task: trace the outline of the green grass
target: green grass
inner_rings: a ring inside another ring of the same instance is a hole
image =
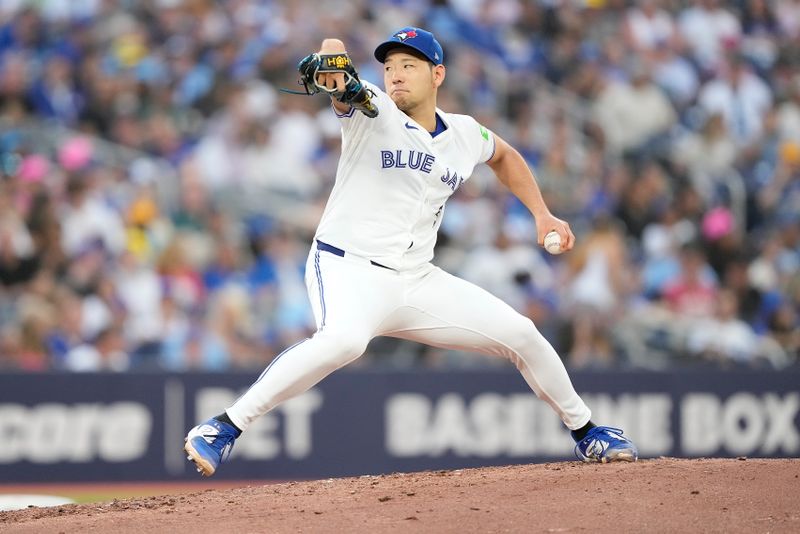
[[[270,481],[216,481],[200,480],[195,482],[160,482],[120,483],[75,483],[0,485],[0,494],[51,495],[65,497],[79,503],[105,502],[120,499],[138,498],[171,494],[182,494],[200,492],[209,489],[223,489],[250,486],[266,485]]]

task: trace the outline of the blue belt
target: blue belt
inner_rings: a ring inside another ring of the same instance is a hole
[[[333,246],[324,242],[317,240],[317,246],[318,250],[323,251],[329,252],[340,257],[344,257],[347,253],[345,251],[339,248]],[[395,270],[393,269],[371,260],[369,260],[370,264],[378,267],[386,269]]]

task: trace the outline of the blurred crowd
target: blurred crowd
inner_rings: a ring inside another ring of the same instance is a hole
[[[433,30],[445,48],[447,79],[438,97],[442,110],[469,113],[519,149],[536,174],[552,212],[570,221],[579,241],[573,252],[554,258],[536,246],[534,220],[483,166],[451,198],[440,234],[436,263],[488,289],[534,320],[571,368],[661,368],[700,366],[784,368],[798,363],[800,340],[800,0],[582,0],[358,0],[352,1],[226,0],[2,0],[0,14],[0,370],[221,370],[262,367],[286,346],[314,331],[302,272],[314,229],[333,182],[340,145],[338,123],[323,97],[292,96],[277,89],[297,87],[296,63],[329,35],[343,39],[363,78],[383,84],[371,50],[400,26],[417,25]],[[388,340],[376,340],[360,363],[394,366],[493,365],[491,360]],[[108,164],[107,151],[123,153],[122,163]],[[174,199],[161,194],[167,183],[174,185]]]

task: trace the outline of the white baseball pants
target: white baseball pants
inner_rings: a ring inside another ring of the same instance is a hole
[[[553,408],[567,427],[572,430],[582,427],[590,420],[590,410],[577,394],[557,353],[529,319],[521,315],[504,302],[477,286],[447,273],[430,263],[412,271],[400,272],[372,265],[369,260],[347,254],[342,257],[313,247],[308,257],[306,281],[317,325],[316,334],[287,349],[273,360],[256,381],[226,412],[237,427],[244,430],[257,418],[283,402],[306,391],[334,371],[360,357],[373,336],[389,336],[416,341],[434,346],[505,357],[515,364],[532,390]]]

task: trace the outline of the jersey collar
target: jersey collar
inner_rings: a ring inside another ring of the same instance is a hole
[[[437,111],[435,115],[436,117],[436,126],[434,132],[429,132],[432,138],[436,138],[439,135],[446,131],[448,127],[442,118],[440,113]]]
[[[437,107],[435,110],[437,120],[436,123],[436,129],[433,133],[429,132],[416,121],[402,111],[400,111],[406,118],[407,129],[411,125],[412,125],[421,132],[427,133],[432,141],[436,141],[441,138],[446,136],[452,127],[446,119],[446,113]]]

